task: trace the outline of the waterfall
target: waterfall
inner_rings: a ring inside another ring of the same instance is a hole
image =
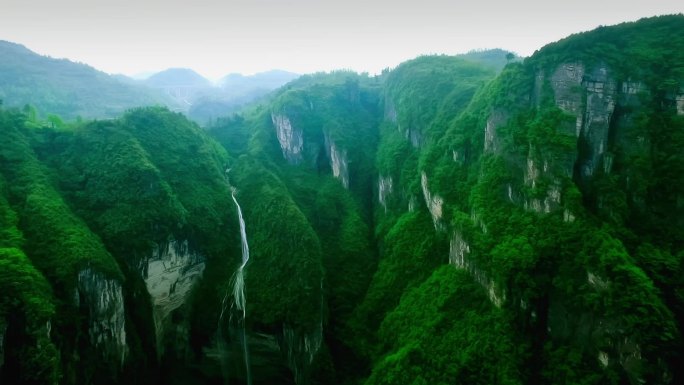
[[[231,196],[236,206],[238,213],[240,229],[242,252],[242,263],[236,272],[236,276],[233,288],[233,294],[235,305],[239,311],[242,311],[243,319],[244,320],[246,313],[246,303],[244,291],[244,269],[249,259],[249,248],[247,240],[246,229],[245,224],[240,206],[235,197],[235,189],[233,188],[231,192]]]
[[[245,373],[245,377],[247,385],[252,384],[248,344],[245,325],[246,313],[246,301],[244,289],[244,271],[249,259],[249,248],[247,239],[246,228],[242,213],[241,208],[235,196],[236,189],[231,186],[231,197],[237,209],[239,221],[242,251],[242,262],[233,277],[232,298],[232,302],[229,313],[229,330],[235,330],[242,346],[242,354],[244,359]],[[227,304],[231,293],[227,291],[223,299],[222,308],[219,321],[222,324]],[[222,329],[219,324],[219,331]]]

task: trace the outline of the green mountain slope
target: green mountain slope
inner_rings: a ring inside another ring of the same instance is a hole
[[[27,104],[35,106],[41,114],[55,114],[70,120],[80,117],[85,118],[109,118],[114,117],[133,107],[162,104],[167,104],[171,101],[153,91],[130,82],[125,82],[83,64],[73,62],[63,59],[55,59],[38,55],[23,46],[0,40],[0,98],[6,106],[21,107]]]
[[[0,369],[2,383],[138,383],[367,384],[671,384],[681,382],[684,255],[684,156],[684,15],[673,15],[641,20],[574,35],[538,50],[531,58],[506,63],[488,54],[418,57],[374,78],[345,71],[303,76],[281,88],[262,103],[212,123],[205,132],[181,116],[162,108],[135,109],[117,119],[47,127],[29,111],[0,110],[0,201]],[[241,269],[241,240],[249,243],[249,261]],[[238,220],[238,204],[244,221],[244,235]]]

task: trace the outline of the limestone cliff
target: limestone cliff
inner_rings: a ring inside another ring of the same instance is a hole
[[[297,164],[303,159],[303,149],[304,143],[302,130],[292,126],[290,119],[285,115],[281,114],[271,113],[271,120],[276,131],[276,135],[282,151],[283,156],[290,164]]]
[[[127,350],[125,323],[126,317],[124,309],[124,301],[121,283],[116,280],[108,278],[91,268],[87,268],[79,272],[78,279],[78,289],[76,300],[87,307],[89,312],[88,325],[88,331],[91,344],[99,349],[103,357],[123,365]]]
[[[156,245],[150,258],[143,261],[142,275],[149,293],[152,299],[153,309],[153,314],[157,336],[158,346],[165,333],[165,324],[172,312],[185,304],[195,284],[201,277],[205,267],[205,260],[203,256],[189,249],[187,241],[170,240],[166,243]]]
[[[349,173],[348,166],[347,151],[341,148],[331,139],[329,134],[324,134],[326,153],[328,156],[333,176],[339,180],[345,188],[349,189]]]

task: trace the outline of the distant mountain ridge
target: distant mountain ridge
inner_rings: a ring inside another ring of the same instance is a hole
[[[21,44],[0,40],[0,99],[5,106],[20,108],[32,104],[41,115],[56,114],[67,120],[82,118],[114,118],[135,107],[161,105],[183,113],[200,122],[206,122],[217,117],[229,115],[240,107],[263,96],[299,76],[288,71],[274,70],[251,75],[231,74],[223,78],[218,86],[195,71],[187,68],[171,68],[155,73],[144,79],[128,77],[123,75],[110,75],[86,64],[74,62],[67,59],[57,59],[37,54]]]
[[[246,76],[238,73],[231,73],[219,80],[219,85],[224,88],[235,87],[243,87],[246,85],[250,85],[255,87],[259,87],[272,89],[277,88],[288,82],[293,80],[300,76],[299,74],[287,71],[275,69],[269,71],[261,72]]]
[[[0,40],[0,98],[6,106],[21,107],[27,104],[34,105],[40,113],[48,113],[57,114],[66,119],[73,119],[77,117],[90,118],[105,118],[118,116],[128,109],[138,106],[163,104],[170,105],[171,101],[153,90],[143,85],[125,81],[97,70],[85,64],[73,62],[66,59],[56,59],[38,54],[19,44]]]
[[[188,68],[170,68],[152,75],[145,80],[145,83],[151,86],[156,87],[183,86],[202,87],[211,87],[212,83],[207,79],[193,70]]]

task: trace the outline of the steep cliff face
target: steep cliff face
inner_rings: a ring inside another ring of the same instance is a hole
[[[441,219],[442,220],[444,199],[438,195],[434,193],[430,192],[428,179],[427,174],[423,171],[421,174],[421,186],[423,194],[424,199],[429,212],[430,212],[436,230],[442,228]]]
[[[605,157],[608,146],[609,132],[618,97],[617,83],[612,74],[612,70],[605,64],[600,64],[592,67],[591,71],[587,71],[586,65],[580,61],[573,63],[564,63],[558,66],[551,77],[551,86],[553,90],[556,105],[562,110],[575,118],[575,135],[582,140],[582,146],[588,148],[578,164],[582,177],[588,177],[593,175],[597,167],[603,164],[605,169],[609,169],[610,159]],[[626,84],[623,88],[629,95],[638,92],[638,84]]]
[[[185,305],[194,286],[201,277],[205,267],[205,258],[198,253],[189,249],[187,241],[170,240],[166,243],[156,245],[150,258],[142,261],[144,264],[141,272],[148,291],[152,299],[154,318],[158,347],[165,334],[165,325],[173,311]]]
[[[27,130],[26,120],[0,111],[0,131],[10,139],[0,142],[0,286],[11,300],[0,297],[0,365],[5,361],[0,380],[35,367],[51,370],[54,384],[62,366],[66,385],[140,372],[159,374],[160,381],[192,378],[205,382],[387,385],[391,383],[505,383],[662,384],[679,383],[681,371],[682,265],[684,238],[684,126],[681,84],[684,78],[684,17],[677,16],[612,27],[574,36],[543,49],[525,61],[509,63],[500,75],[457,57],[420,57],[376,78],[344,72],[306,76],[275,94],[268,105],[231,120],[240,127],[240,140],[222,145],[236,152],[225,155],[193,125],[166,111],[136,111],[119,121],[95,122],[73,131]],[[243,218],[238,229],[223,170],[229,168]],[[240,317],[225,316],[222,298],[233,298]],[[26,255],[4,248],[7,237],[14,248],[21,248],[26,237]],[[238,258],[249,233],[250,259]],[[220,140],[231,141],[233,132],[226,130]],[[5,205],[17,213],[3,216]],[[10,339],[16,330],[26,335]]]
[[[639,250],[641,242],[657,242],[665,255],[681,250],[682,234],[663,230],[681,221],[664,210],[660,221],[651,216],[665,198],[668,207],[681,213],[679,188],[662,195],[664,186],[648,170],[674,181],[680,178],[660,167],[680,169],[682,160],[674,146],[663,141],[682,143],[678,90],[683,73],[654,61],[656,40],[644,51],[642,43],[626,44],[625,35],[638,40],[650,21],[634,25],[577,36],[546,48],[523,63],[509,65],[498,78],[483,89],[464,110],[453,112],[441,134],[434,122],[422,125],[437,141],[426,140],[418,149],[408,150],[397,143],[390,129],[382,132],[378,166],[381,176],[392,175],[393,186],[410,204],[411,190],[422,192],[426,206],[416,208],[430,214],[438,238],[441,231],[450,234],[448,263],[463,271],[487,293],[490,304],[519,320],[516,327],[521,334],[534,340],[529,353],[549,362],[545,369],[531,369],[525,382],[540,380],[555,370],[559,362],[571,363],[574,378],[580,382],[581,372],[602,368],[596,376],[620,378],[631,383],[651,382],[668,383],[677,370],[663,351],[644,348],[650,344],[673,346],[671,337],[646,333],[649,328],[675,329],[672,309],[653,287],[660,279],[648,266],[654,260]],[[399,207],[386,206],[386,183],[382,177],[377,181],[380,229],[392,233],[401,222]],[[414,128],[409,117],[416,108],[391,95],[386,98],[385,118],[388,124]],[[375,278],[379,280],[402,269],[389,260],[391,254],[386,251]],[[382,383],[381,379],[396,362],[378,360],[368,384]],[[629,321],[626,302],[648,307],[652,317]],[[421,355],[407,343],[385,352],[395,360],[402,360],[406,351]],[[682,19],[672,17],[665,28],[682,28]],[[613,53],[613,44],[629,54],[618,61]],[[681,55],[667,58],[669,67],[682,64]],[[418,157],[418,170],[411,171],[406,165],[412,157]],[[599,39],[610,50],[603,52],[592,47]],[[553,276],[550,282],[538,275],[540,268]],[[584,351],[587,357],[571,358],[570,351]],[[402,85],[415,96],[419,88]],[[443,106],[432,117],[447,114]],[[404,315],[390,311],[386,319]],[[405,278],[406,287],[412,287],[412,279]],[[647,241],[635,234],[650,234]],[[432,301],[419,305],[424,310]],[[418,365],[405,364],[404,370]]]
[[[102,274],[88,267],[78,273],[78,283],[79,289],[75,298],[79,305],[85,305],[89,310],[88,329],[91,344],[97,348],[106,360],[111,360],[123,366],[127,351],[125,322],[124,301],[121,283],[113,279],[108,279]]]
[[[303,139],[303,134],[301,129],[293,127],[291,121],[286,115],[273,113],[272,112],[271,117],[273,125],[276,131],[276,135],[282,151],[283,156],[290,164],[298,164],[302,159],[302,153],[304,144]]]
[[[349,188],[349,173],[348,166],[347,151],[340,148],[330,137],[326,132],[325,137],[325,143],[326,153],[329,158],[333,176],[339,180],[345,188]]]
[[[487,292],[489,299],[493,304],[500,308],[503,304],[505,300],[505,294],[489,276],[486,272],[478,268],[472,260],[470,256],[471,251],[469,244],[465,241],[460,233],[455,232],[450,239],[449,252],[449,263],[459,269],[466,271],[472,278],[476,282],[482,286]]]
[[[393,180],[391,176],[384,177],[380,174],[378,181],[378,202],[382,205],[386,213],[387,209],[387,201],[388,197],[392,194],[393,190]]]

